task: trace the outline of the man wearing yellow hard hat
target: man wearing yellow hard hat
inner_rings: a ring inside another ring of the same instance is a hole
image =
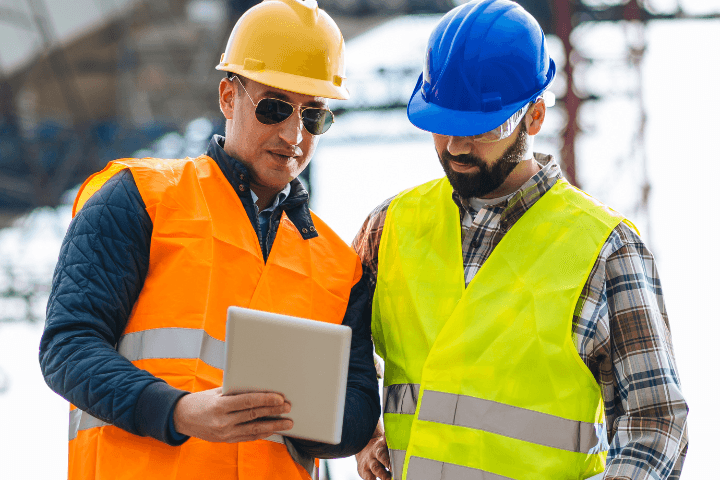
[[[358,256],[308,208],[308,194],[297,177],[310,162],[320,137],[334,122],[326,99],[348,99],[344,75],[344,42],[337,25],[313,0],[266,0],[246,12],[236,24],[217,69],[228,73],[219,84],[219,106],[226,119],[226,137],[214,136],[204,156],[173,160],[149,158],[116,160],[86,181],[79,191],[54,276],[39,360],[47,385],[71,402],[69,438],[69,479],[246,479],[307,480],[317,475],[316,459],[356,454],[368,442],[379,417],[379,403],[366,305],[369,295]],[[350,326],[353,332],[341,444],[331,445],[289,439],[280,434],[292,427],[292,420],[272,418],[292,410],[281,394],[257,393],[221,396],[226,310],[235,305]]]

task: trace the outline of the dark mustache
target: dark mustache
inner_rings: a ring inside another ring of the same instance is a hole
[[[466,165],[480,165],[480,160],[476,156],[469,154],[454,155],[450,154],[446,149],[441,155],[442,159],[446,162],[452,161],[458,163]]]

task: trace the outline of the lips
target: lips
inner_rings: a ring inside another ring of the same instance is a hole
[[[298,157],[302,155],[302,151],[298,148],[293,149],[284,149],[268,150],[275,157],[283,161],[287,161],[292,158]]]
[[[463,163],[452,160],[448,161],[453,170],[459,173],[464,173],[479,169],[479,167],[473,163]]]
[[[295,156],[293,153],[285,152],[282,153],[274,151],[270,151],[270,153],[275,160],[277,162],[284,165],[291,161],[291,160],[295,158]]]

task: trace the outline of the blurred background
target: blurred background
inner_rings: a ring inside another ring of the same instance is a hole
[[[223,133],[223,120],[217,105],[217,85],[223,74],[214,70],[233,24],[256,0],[0,0],[0,480],[66,478],[68,403],[47,388],[39,370],[37,352],[52,275],[76,190],[85,178],[114,158],[145,156],[175,158],[202,154],[212,133]],[[714,118],[720,108],[720,0],[522,0],[521,4],[543,25],[559,74],[551,89],[558,98],[535,142],[535,150],[557,156],[569,180],[635,221],[658,260],[683,388],[690,405],[690,446],[683,479],[717,478],[714,446],[720,424],[715,407],[720,393],[717,348],[720,318],[714,299],[720,289],[720,216],[715,208],[720,164]],[[400,190],[443,175],[429,134],[414,128],[406,119],[405,106],[423,65],[425,42],[441,16],[463,0],[317,0],[339,24],[347,43],[347,77],[352,100],[332,103],[337,121],[323,138],[303,181],[310,187],[312,208],[349,243],[372,208]],[[354,457],[323,463],[323,478],[357,479]]]

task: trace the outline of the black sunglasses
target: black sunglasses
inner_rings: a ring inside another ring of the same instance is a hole
[[[293,115],[296,106],[299,109],[303,125],[306,130],[313,135],[319,135],[325,133],[330,127],[334,121],[334,115],[330,110],[321,108],[296,105],[279,99],[267,97],[262,99],[256,104],[248,93],[239,78],[238,82],[248,97],[255,107],[255,116],[260,123],[267,125],[279,124]],[[230,80],[238,77],[234,76]]]

